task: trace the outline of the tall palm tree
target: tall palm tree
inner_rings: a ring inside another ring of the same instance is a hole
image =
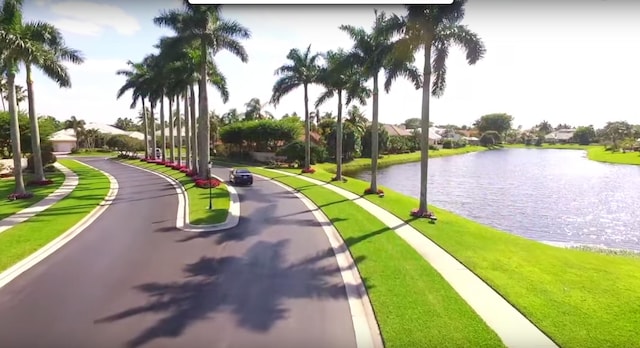
[[[304,170],[310,169],[310,147],[311,143],[310,134],[310,123],[308,99],[308,86],[317,82],[319,71],[318,59],[320,58],[320,54],[316,53],[311,54],[311,44],[303,52],[296,48],[291,49],[286,57],[289,61],[288,64],[283,65],[275,71],[275,75],[280,77],[275,83],[272,89],[271,103],[276,106],[283,97],[298,87],[302,86],[304,90],[305,130],[305,157]]]
[[[384,89],[388,93],[394,80],[400,76],[404,76],[414,83],[416,90],[422,86],[422,78],[417,68],[413,66],[414,56],[406,52],[397,49],[397,43],[394,39],[395,31],[401,21],[397,16],[388,17],[385,13],[374,11],[375,20],[370,33],[363,28],[359,28],[349,25],[343,25],[339,28],[347,33],[355,43],[348,57],[355,64],[360,67],[365,75],[373,80],[372,92],[373,96],[372,106],[371,173],[370,192],[377,193],[377,172],[379,151],[378,136],[379,125],[378,120],[379,85],[380,72],[384,71],[385,75]]]
[[[151,156],[149,141],[149,115],[151,115],[151,122],[153,122],[153,114],[149,111],[145,105],[145,100],[148,96],[148,92],[146,86],[150,77],[150,73],[146,66],[143,62],[135,63],[131,61],[126,62],[130,66],[130,70],[118,70],[116,74],[125,76],[127,79],[124,85],[118,90],[116,98],[119,99],[126,91],[131,90],[132,92],[132,101],[130,108],[134,109],[137,105],[137,101],[141,99],[142,105],[141,117],[142,123],[142,127],[144,131],[145,153],[145,158],[150,158]]]
[[[371,91],[365,86],[366,80],[358,67],[352,64],[348,59],[348,54],[344,50],[340,49],[337,51],[328,51],[324,56],[326,61],[326,65],[320,69],[318,82],[325,87],[325,91],[321,94],[315,103],[316,109],[331,98],[337,96],[338,101],[337,110],[336,135],[336,175],[335,180],[342,181],[342,163],[343,121],[342,117],[343,97],[343,93],[346,93],[346,105],[349,105],[354,99],[359,101],[362,105],[366,104],[366,98],[370,97]],[[332,115],[329,113],[322,117],[331,119]]]
[[[28,105],[28,111],[30,123],[32,148],[34,163],[34,180],[39,181],[45,180],[44,170],[42,160],[39,126],[38,119],[36,115],[35,106],[34,89],[32,75],[32,68],[35,66],[44,72],[47,76],[56,81],[59,86],[63,88],[71,88],[71,83],[67,68],[62,62],[65,61],[77,64],[83,63],[84,59],[79,51],[67,47],[59,30],[48,23],[37,22],[35,23],[27,23],[23,28],[25,35],[32,42],[42,46],[46,51],[46,55],[36,55],[25,57],[26,78]]]
[[[455,0],[449,5],[408,5],[404,23],[401,27],[401,31],[406,35],[400,46],[406,46],[412,53],[422,49],[424,56],[422,95],[421,131],[421,161],[420,202],[417,214],[421,216],[428,213],[427,200],[428,158],[428,131],[430,123],[430,95],[437,97],[443,95],[446,84],[446,60],[452,45],[458,45],[466,51],[466,57],[468,64],[473,65],[482,58],[486,51],[485,47],[479,36],[460,23],[464,17],[466,0]],[[431,82],[433,74],[433,84]]]
[[[20,104],[27,100],[27,95],[26,90],[23,86],[16,84],[14,90],[15,88],[16,105],[18,109],[19,111],[20,109]],[[3,103],[3,105],[5,100],[8,101],[8,94],[4,97]]]
[[[200,176],[207,172],[210,158],[210,149],[208,140],[210,131],[210,126],[208,116],[208,107],[207,84],[210,74],[208,70],[216,54],[224,50],[229,52],[238,57],[245,64],[249,59],[246,51],[239,40],[251,38],[250,31],[238,22],[221,18],[221,5],[191,5],[188,1],[184,0],[184,8],[180,10],[174,10],[166,11],[154,19],[155,24],[172,29],[185,47],[194,46],[198,48],[199,56],[197,60],[199,75],[198,85],[199,97],[199,117],[200,127],[199,155],[200,159],[199,170]],[[224,102],[228,102],[228,91],[226,87],[226,80],[218,69],[216,84]]]

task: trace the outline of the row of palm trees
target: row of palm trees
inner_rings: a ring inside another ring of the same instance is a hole
[[[305,156],[305,170],[310,167],[310,118],[308,88],[314,84],[323,86],[325,90],[314,104],[316,108],[335,96],[337,97],[337,154],[342,154],[342,107],[356,102],[364,104],[367,98],[372,97],[372,127],[371,192],[377,192],[378,132],[378,107],[380,86],[388,93],[394,81],[400,77],[410,80],[417,89],[422,89],[421,125],[424,130],[429,128],[429,97],[442,95],[446,85],[446,60],[452,45],[465,49],[468,64],[474,64],[485,55],[485,47],[478,35],[460,23],[464,17],[466,0],[455,0],[451,5],[407,5],[405,15],[388,14],[375,11],[374,22],[370,30],[342,24],[339,28],[351,37],[354,46],[347,50],[340,49],[323,53],[313,53],[310,45],[306,50],[292,49],[287,56],[288,62],[277,69],[275,73],[278,78],[273,87],[270,103],[277,105],[285,95],[299,87],[304,88]],[[139,63],[129,62],[130,69],[117,72],[128,79],[118,93],[118,97],[131,90],[133,97],[132,109],[139,101],[149,102],[151,114],[160,105],[160,124],[164,124],[164,99],[169,101],[169,124],[173,124],[173,100],[178,116],[181,99],[184,104],[185,128],[187,136],[187,165],[202,175],[206,172],[209,160],[210,129],[211,125],[208,109],[207,83],[215,86],[225,103],[229,96],[225,78],[214,62],[215,55],[224,49],[246,62],[248,58],[240,40],[250,38],[249,30],[237,22],[221,18],[220,5],[192,6],[185,1],[183,9],[166,11],[154,19],[155,24],[174,30],[174,36],[161,38],[157,46],[159,53],[148,55]],[[428,131],[421,133],[421,187],[419,212],[427,212]],[[155,129],[147,129],[147,118],[143,117],[145,139],[151,131],[152,144],[156,144]],[[416,54],[421,51],[425,57],[421,72],[414,64]],[[337,156],[337,179],[341,179],[341,156]],[[198,119],[196,124],[195,83],[198,87]],[[181,125],[178,125],[178,152],[181,148]],[[145,141],[147,145],[147,156],[154,157],[155,153],[149,151],[149,142]],[[254,109],[260,109],[262,105],[253,100]],[[161,133],[163,149],[166,145],[165,135]],[[171,162],[176,159],[170,151]],[[179,153],[176,161],[182,161]]]
[[[71,87],[71,83],[67,68],[63,63],[68,62],[79,64],[84,60],[80,51],[71,48],[66,45],[63,36],[55,26],[41,21],[23,22],[23,0],[4,0],[0,9],[0,48],[0,73],[6,77],[6,90],[10,120],[10,128],[14,167],[15,185],[14,194],[23,195],[27,192],[22,174],[20,138],[16,90],[16,78],[19,68],[24,68],[26,77],[28,112],[29,115],[34,163],[34,180],[39,181],[45,180],[44,170],[42,160],[38,122],[35,109],[34,84],[32,77],[34,67],[41,70],[61,87],[67,88]]]
[[[337,95],[337,142],[336,146],[337,180],[341,180],[342,162],[342,114],[343,98],[347,105],[356,100],[363,105],[368,97],[372,95],[372,120],[371,124],[372,138],[370,192],[377,192],[378,142],[379,123],[378,118],[379,88],[382,82],[387,94],[396,78],[403,77],[411,81],[417,89],[422,89],[421,129],[428,130],[430,122],[429,106],[431,96],[441,96],[446,86],[446,60],[452,46],[456,45],[465,49],[467,62],[473,65],[484,56],[486,50],[479,36],[460,23],[464,17],[466,0],[455,0],[449,5],[406,5],[407,13],[402,16],[375,11],[374,23],[370,30],[343,24],[340,29],[349,35],[353,42],[351,49],[347,51],[341,49],[320,54],[311,52],[311,45],[306,50],[292,49],[287,56],[288,63],[277,69],[275,73],[279,78],[273,86],[271,102],[277,105],[281,98],[298,87],[304,87],[305,133],[305,169],[310,167],[310,128],[308,87],[313,84],[320,84],[325,90],[315,103],[316,108],[332,97]],[[421,169],[419,214],[427,213],[428,134],[425,130],[421,135]],[[424,56],[424,65],[421,72],[414,64],[415,56],[420,50]],[[322,66],[319,61],[322,57],[326,63]],[[371,80],[371,89],[366,86]]]
[[[191,5],[185,0],[182,8],[165,11],[153,19],[155,24],[172,30],[175,35],[161,38],[155,46],[157,53],[147,55],[139,62],[128,62],[129,70],[121,70],[116,73],[125,76],[126,80],[116,95],[119,99],[127,90],[132,93],[132,108],[136,107],[138,101],[142,102],[142,109],[146,112],[146,101],[152,116],[159,105],[160,124],[165,125],[165,100],[168,105],[168,125],[174,124],[173,115],[180,115],[180,104],[183,103],[184,122],[186,150],[186,162],[182,164],[182,123],[179,117],[176,122],[178,144],[174,144],[173,127],[169,127],[169,161],[187,166],[197,174],[202,176],[207,174],[210,156],[210,124],[207,86],[212,85],[220,94],[224,102],[228,101],[229,93],[225,77],[216,64],[214,58],[220,51],[228,51],[246,63],[249,58],[240,40],[250,38],[250,31],[239,23],[222,17],[220,5]],[[149,134],[151,134],[151,144],[156,144],[155,122],[148,122],[149,117],[142,117],[146,152],[146,157],[155,158],[155,152],[149,144]],[[165,127],[161,127],[161,148],[166,149]],[[166,161],[165,151],[161,151],[161,160]],[[173,150],[177,147],[177,155]]]

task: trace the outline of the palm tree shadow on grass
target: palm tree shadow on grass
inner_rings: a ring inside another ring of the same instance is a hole
[[[284,252],[289,240],[280,240],[276,242],[258,242],[246,251],[245,256],[213,257],[203,257],[197,261],[184,267],[185,279],[167,283],[148,283],[133,288],[148,295],[149,299],[142,304],[96,320],[95,324],[103,324],[154,313],[163,317],[127,342],[127,347],[138,347],[159,338],[168,337],[179,337],[192,324],[213,318],[219,312],[231,312],[235,317],[237,326],[256,332],[268,332],[276,322],[287,318],[289,311],[286,301],[290,299],[346,299],[347,295],[339,274],[340,270],[333,259],[333,252],[329,249],[293,263],[286,262]],[[346,284],[350,287],[361,287],[363,284]],[[356,261],[362,262],[364,257]]]

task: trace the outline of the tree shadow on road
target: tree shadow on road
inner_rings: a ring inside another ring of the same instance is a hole
[[[331,250],[327,250],[294,263],[286,262],[285,251],[289,240],[280,240],[276,242],[267,242],[263,241],[256,243],[241,257],[203,257],[195,263],[187,264],[184,268],[185,279],[167,283],[154,282],[138,285],[135,289],[148,295],[149,299],[142,304],[96,320],[97,324],[114,322],[142,315],[156,314],[163,317],[133,338],[127,343],[127,347],[138,347],[159,338],[168,337],[179,337],[191,325],[203,320],[208,320],[220,312],[232,312],[235,318],[237,326],[256,332],[265,332],[270,330],[276,322],[287,318],[289,311],[287,299],[311,299],[321,301],[325,299],[346,299],[347,295]],[[354,287],[361,286],[361,284],[349,284],[345,286]],[[344,314],[350,315],[347,309]]]

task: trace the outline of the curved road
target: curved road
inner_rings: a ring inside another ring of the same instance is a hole
[[[242,213],[238,227],[229,230],[206,233],[189,233],[175,229],[177,199],[175,191],[167,181],[155,175],[105,159],[82,159],[87,163],[113,175],[119,182],[120,189],[112,206],[82,233],[58,251],[0,290],[0,347],[60,348],[77,347],[182,347],[186,348],[213,347],[344,348],[356,345],[344,284],[327,238],[314,217],[298,198],[275,184],[255,178],[254,187],[238,188]],[[216,169],[217,174],[226,177],[227,169]]]

